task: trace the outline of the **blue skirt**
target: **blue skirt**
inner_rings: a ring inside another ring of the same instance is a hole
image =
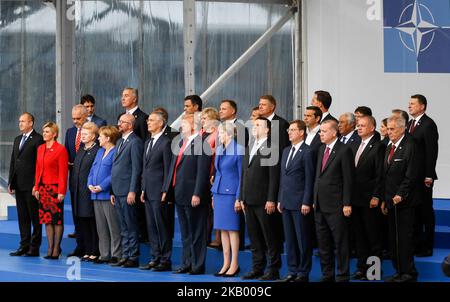
[[[235,195],[215,194],[213,195],[214,201],[214,229],[218,230],[235,231],[239,231],[240,225],[240,218],[239,214],[234,211],[234,206],[236,199]]]

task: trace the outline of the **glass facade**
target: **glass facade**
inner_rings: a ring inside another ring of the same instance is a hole
[[[19,134],[18,125],[18,119],[21,112],[28,111],[36,117],[35,129],[39,131],[46,120],[55,120],[55,43],[56,13],[53,8],[36,1],[0,1],[0,131],[0,178],[7,181],[8,177],[10,157],[14,137]]]

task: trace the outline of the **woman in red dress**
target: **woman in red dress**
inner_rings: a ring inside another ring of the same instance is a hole
[[[45,143],[38,147],[37,156],[35,182],[33,189],[33,194],[39,202],[39,217],[40,223],[46,225],[46,232],[48,243],[48,252],[44,259],[58,259],[61,253],[60,245],[63,233],[63,202],[66,192],[67,187],[68,165],[68,154],[64,146],[58,143],[56,140],[58,136],[58,126],[52,122],[48,122],[43,127],[43,137]]]

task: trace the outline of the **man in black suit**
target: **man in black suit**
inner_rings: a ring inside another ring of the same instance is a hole
[[[322,118],[320,122],[321,123],[327,120],[333,120],[337,122],[338,124],[338,120],[329,113],[329,109],[332,103],[332,97],[329,92],[321,90],[319,90],[314,92],[314,95],[311,101],[311,105],[318,107],[322,112]]]
[[[322,282],[331,282],[335,281],[335,272],[334,261],[335,257],[334,248],[336,251],[338,269],[338,273],[336,277],[336,281],[349,281],[349,239],[348,218],[352,211],[351,200],[354,171],[354,164],[352,150],[338,140],[338,126],[336,122],[332,120],[327,120],[321,124],[320,131],[320,137],[323,144],[319,149],[317,162],[314,193],[315,220],[321,266],[323,276]]]
[[[33,129],[34,121],[34,117],[30,113],[26,112],[19,117],[19,130],[23,133],[15,138],[11,157],[8,184],[8,193],[16,195],[16,204],[20,234],[20,247],[15,251],[10,253],[10,256],[39,256],[39,250],[42,238],[42,228],[39,222],[38,204],[32,194],[32,189],[34,185],[34,179],[37,153],[37,149],[43,142],[42,136]]]
[[[290,144],[288,135],[287,130],[289,127],[289,123],[283,118],[275,114],[276,106],[277,103],[275,99],[272,95],[264,95],[260,97],[259,106],[259,114],[263,117],[268,119],[271,123],[271,135],[270,139],[271,143],[276,144],[271,146],[274,147],[278,145],[278,150],[279,158],[281,158],[281,154],[285,147]]]
[[[356,124],[358,124],[360,118],[364,116],[372,116],[372,111],[370,107],[364,106],[358,106],[354,111],[355,118],[356,120]]]
[[[247,224],[251,247],[252,255],[252,270],[242,277],[244,279],[274,280],[279,279],[279,270],[281,267],[281,238],[279,233],[277,217],[275,215],[277,203],[280,171],[279,166],[278,154],[272,151],[269,138],[270,135],[271,123],[267,118],[259,117],[254,122],[252,132],[254,139],[249,153],[247,151],[243,161],[241,184],[240,189],[240,197],[241,205],[244,210]],[[264,274],[267,262],[266,257],[267,252],[269,260],[266,273]],[[278,148],[276,144],[273,148]]]
[[[434,121],[425,113],[427,106],[427,99],[422,95],[419,94],[411,96],[408,108],[412,118],[407,127],[408,131],[415,141],[417,148],[417,164],[419,168],[418,176],[420,182],[419,189],[420,203],[416,209],[415,226],[415,254],[419,257],[425,257],[432,256],[433,252],[435,229],[435,216],[433,206],[433,192],[432,190],[434,182],[437,178],[436,169],[436,163],[438,155],[438,142],[439,136],[437,127]]]
[[[147,121],[148,115],[141,110],[138,105],[138,89],[128,87],[123,89],[121,100],[122,107],[126,110],[121,114],[130,114],[134,116],[135,121],[133,131],[134,135],[135,134],[144,142],[146,141],[148,133],[147,128]],[[139,232],[139,242],[148,242],[148,238],[146,222],[145,209],[144,205],[139,202],[136,205],[136,213],[138,222]],[[120,119],[120,115],[118,119]]]
[[[405,134],[405,121],[402,117],[396,116],[392,116],[388,119],[387,128],[390,142],[386,149],[384,160],[384,171],[383,175],[384,195],[385,204],[381,204],[383,209],[387,206],[388,212],[390,242],[392,261],[396,273],[392,276],[386,279],[386,281],[395,282],[405,282],[416,281],[418,274],[414,264],[413,232],[414,216],[414,207],[418,204],[417,189],[419,183],[417,175],[418,169],[417,164],[415,143],[411,136]]]
[[[304,121],[307,127],[306,131],[307,137],[306,135],[305,143],[310,146],[310,150],[314,156],[314,160],[318,159],[317,158],[317,152],[322,143],[320,139],[320,121],[322,117],[322,112],[319,107],[313,106],[308,106],[304,114]]]
[[[380,229],[381,217],[380,205],[383,198],[382,184],[383,170],[383,162],[385,147],[380,141],[380,137],[375,135],[376,123],[375,119],[371,116],[366,115],[359,118],[357,133],[362,138],[355,155],[355,181],[353,186],[352,203],[352,226],[355,231],[356,247],[358,260],[357,265],[357,271],[353,274],[353,279],[360,280],[367,280],[366,276],[368,267],[366,263],[369,256],[374,256],[381,257],[382,246]]]
[[[282,155],[280,171],[280,186],[278,196],[278,211],[282,213],[284,230],[286,238],[288,270],[288,275],[282,280],[286,282],[292,281],[303,282],[308,282],[310,273],[312,266],[312,260],[314,221],[312,207],[313,202],[312,197],[314,182],[315,164],[308,145],[304,143],[306,128],[305,122],[299,120],[295,120],[290,123],[289,130],[289,138],[292,145],[285,148]]]
[[[199,135],[200,125],[200,119],[196,117],[194,123],[194,115],[184,115],[181,125],[182,135],[175,138],[174,146],[178,146],[179,150],[173,150],[173,154],[169,173],[164,186],[163,192],[168,192],[171,186],[173,188],[176,207],[180,225],[181,236],[183,248],[181,266],[174,272],[179,274],[188,273],[192,275],[204,274],[205,270],[205,265],[207,245],[207,228],[208,202],[210,199],[210,186],[209,179],[211,164],[211,156],[212,152],[208,144],[203,144],[203,138]]]
[[[172,236],[170,234],[170,221],[167,216],[168,206],[162,192],[164,183],[168,175],[169,170],[172,157],[171,146],[171,140],[168,136],[164,135],[163,129],[167,122],[162,113],[159,111],[150,113],[147,123],[148,125],[148,130],[151,136],[147,141],[144,146],[142,181],[142,191],[140,199],[145,204],[147,223],[147,227],[150,241],[151,253],[151,261],[140,269],[153,269],[153,271],[171,271]]]
[[[356,154],[357,149],[361,143],[361,139],[358,135],[358,131],[355,130],[356,126],[356,119],[353,113],[348,112],[343,114],[339,117],[338,127],[340,136],[339,140],[343,143],[348,145],[352,150]]]
[[[95,99],[92,95],[86,94],[81,97],[80,104],[81,104],[87,109],[88,115],[87,120],[90,122],[94,122],[97,126],[99,128],[103,127],[101,126],[106,126],[107,124],[106,120],[103,119],[95,114]]]

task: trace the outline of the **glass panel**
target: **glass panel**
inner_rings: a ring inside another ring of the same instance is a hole
[[[10,157],[14,137],[18,135],[18,118],[21,112],[28,111],[36,117],[35,129],[39,131],[46,120],[55,120],[55,47],[56,13],[53,7],[34,1],[0,1],[0,132],[0,179],[8,180]]]

